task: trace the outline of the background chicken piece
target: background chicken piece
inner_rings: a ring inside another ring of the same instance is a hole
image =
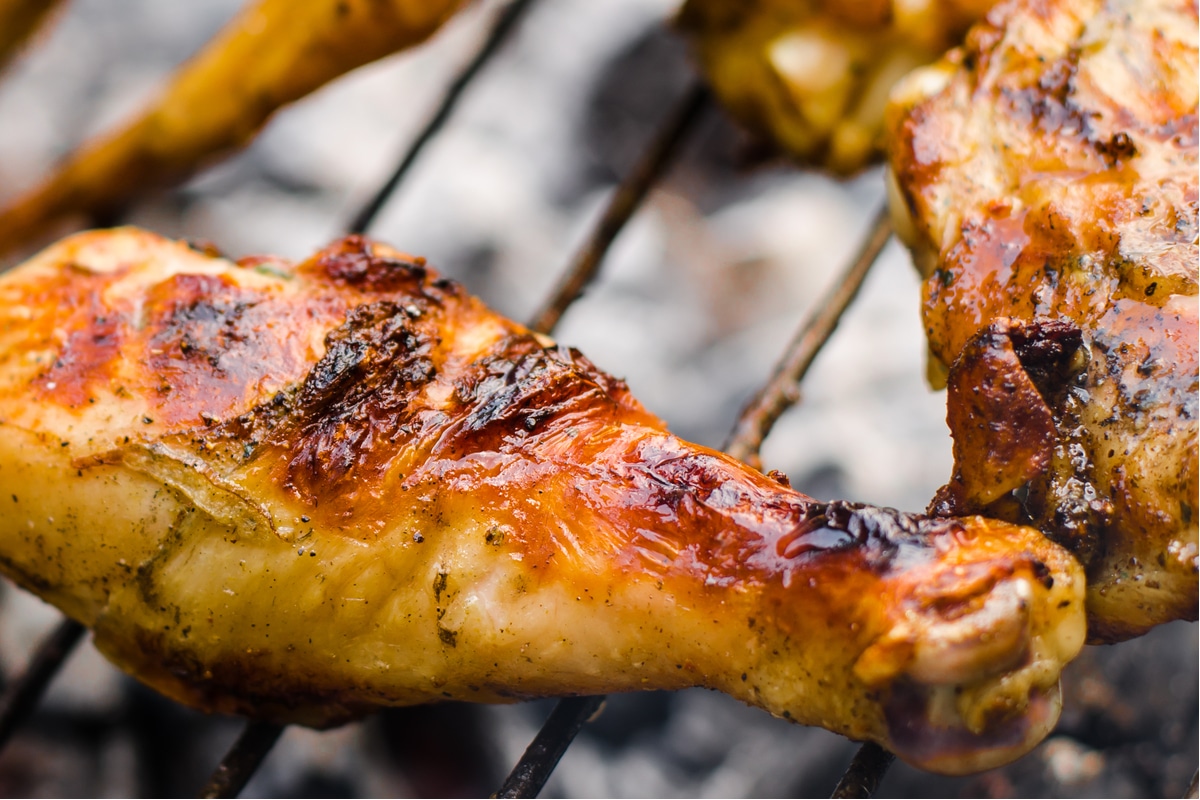
[[[949,420],[955,439],[956,473],[937,503],[947,514],[980,511],[1034,524],[1076,551],[1089,569],[1089,636],[1098,642],[1127,638],[1165,621],[1197,618],[1197,7],[1187,0],[1074,0],[1067,2],[1010,2],[996,9],[945,62],[912,75],[897,90],[889,124],[895,185],[894,212],[924,274],[924,316],[936,372],[949,366]]]
[[[1033,530],[977,518],[932,520],[854,504],[817,502],[721,454],[674,438],[615,381],[581,356],[500,317],[416,260],[358,238],[343,240],[296,267],[266,258],[231,264],[143,232],[127,229],[73,236],[0,280],[0,477],[9,507],[0,520],[0,564],[6,574],[95,629],[97,647],[148,684],[199,708],[322,725],[383,705],[454,699],[499,702],[538,696],[706,685],[782,716],[884,743],[914,763],[947,773],[981,769],[1019,756],[1046,734],[1057,718],[1059,669],[1083,644],[1083,576],[1071,556]]]
[[[51,12],[60,4],[61,0],[0,0],[0,71],[37,30]]]
[[[65,217],[113,212],[139,192],[180,180],[212,160],[249,142],[276,109],[300,98],[346,72],[426,39],[462,4],[460,0],[320,0],[295,4],[288,0],[254,0],[200,54],[180,69],[162,95],[148,110],[123,127],[84,145],[45,181],[0,210],[0,254],[34,238]]]
[[[796,157],[842,174],[855,172],[883,153],[882,122],[887,96],[893,84],[913,68],[932,62],[960,40],[969,25],[983,15],[995,0],[923,0],[913,3],[884,0],[756,0],[747,3],[724,0],[688,0],[679,17],[679,25],[691,38],[697,55],[711,85],[731,112],[751,129],[773,140]]]

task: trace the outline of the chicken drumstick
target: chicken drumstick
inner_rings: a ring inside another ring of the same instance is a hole
[[[541,696],[707,685],[789,719],[880,742],[915,764],[949,773],[980,769],[1015,758],[1044,736],[1057,718],[1059,671],[1083,643],[1083,576],[1071,555],[1033,530],[974,517],[936,520],[843,502],[820,503],[728,457],[675,438],[616,381],[576,353],[499,316],[415,259],[360,238],[343,239],[296,267],[273,258],[227,262],[145,232],[125,229],[75,235],[0,280],[0,570],[95,630],[95,644],[116,663],[167,695],[200,708],[317,725],[333,724],[380,705],[455,699],[498,703]]]

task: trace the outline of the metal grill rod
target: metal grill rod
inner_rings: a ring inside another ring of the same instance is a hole
[[[834,332],[842,315],[856,296],[867,273],[890,238],[891,229],[885,208],[879,211],[855,259],[828,295],[819,302],[813,315],[805,323],[788,347],[775,373],[755,400],[743,412],[733,430],[725,451],[744,461],[758,461],[758,451],[767,434],[783,412],[799,399],[798,384],[821,349]],[[560,758],[592,713],[588,708],[577,706],[574,698],[559,702],[554,715],[563,714],[553,731],[544,726],[496,796],[532,798],[539,794]],[[869,797],[878,785],[894,757],[876,745],[866,745],[859,752],[839,784],[837,792],[846,787],[859,793],[845,796]],[[609,234],[598,227],[576,264],[583,264],[584,278],[578,282],[578,290],[594,275],[603,256],[619,231],[619,226]],[[557,321],[569,303],[578,297],[579,291],[563,291],[562,287],[574,286],[573,275],[569,274],[560,286],[554,301],[546,309],[554,309],[551,324]],[[687,109],[693,101],[690,94],[681,107]],[[622,226],[632,213],[631,209],[619,222]],[[540,314],[534,326],[543,320]]]
[[[789,345],[768,382],[742,412],[724,449],[730,455],[757,468],[761,468],[760,451],[762,443],[781,415],[800,400],[799,385],[817,355],[831,337],[844,313],[857,295],[866,276],[892,235],[886,204],[876,214],[855,258],[827,295],[818,302],[811,317],[807,319]],[[867,743],[861,747],[834,790],[832,797],[868,798],[873,795],[896,756],[873,743]]]
[[[830,797],[835,798],[869,798],[874,794],[887,771],[895,759],[895,755],[874,743],[865,743],[858,751]]]
[[[787,349],[775,373],[756,400],[743,411],[726,448],[728,453],[744,460],[757,459],[758,449],[780,415],[800,398],[796,387],[819,352],[832,335],[842,315],[856,295],[866,275],[890,237],[891,231],[885,209],[879,212],[857,256],[827,297],[823,298]],[[576,705],[577,698],[560,701],[553,714],[563,714],[551,732],[548,720],[496,796],[532,798],[539,794],[557,762],[593,712],[590,708]],[[895,757],[880,746],[868,743],[861,748],[835,790],[834,797],[871,797]]]
[[[449,86],[437,110],[414,140],[393,173],[370,200],[355,214],[347,228],[349,233],[365,233],[420,155],[424,148],[439,132],[452,113],[463,92],[496,52],[534,0],[514,0],[498,14],[482,46]]]
[[[700,80],[694,80],[657,130],[632,169],[614,191],[604,211],[593,227],[587,240],[563,275],[550,297],[531,321],[530,327],[540,333],[550,333],[570,306],[597,275],[604,257],[624,226],[638,209],[653,185],[663,174],[698,121],[712,96]],[[562,699],[494,797],[535,798],[540,792],[560,759],[581,729],[603,704],[604,696]]]
[[[592,229],[590,236],[560,280],[550,298],[533,318],[530,327],[540,333],[550,333],[572,302],[577,299],[597,274],[604,256],[624,226],[640,206],[649,190],[661,176],[708,104],[710,93],[698,79],[691,84],[644,149],[636,164],[615,190],[604,212]]]
[[[87,629],[83,625],[69,618],[64,618],[38,647],[24,673],[10,685],[0,700],[0,750],[5,746],[16,729],[29,717],[56,674],[82,638]]]
[[[266,757],[284,731],[284,726],[270,723],[252,721],[247,723],[239,737],[212,775],[199,796],[203,798],[228,798],[237,797]]]
[[[742,412],[724,449],[729,455],[761,468],[759,455],[762,443],[784,411],[800,400],[799,385],[818,354],[835,330],[842,316],[857,295],[866,276],[891,237],[892,231],[886,204],[876,214],[854,260],[826,296],[819,301],[812,316],[804,323],[788,347],[768,382]],[[895,759],[894,755],[874,743],[866,743],[858,751],[832,794],[834,798],[868,798],[872,796]]]
[[[886,205],[878,211],[854,261],[825,297],[821,298],[812,314],[795,336],[768,382],[743,411],[724,449],[730,455],[756,467],[760,466],[759,451],[765,438],[782,413],[799,400],[799,385],[818,353],[835,329],[842,315],[856,296],[869,270],[890,238],[891,228]]]
[[[563,699],[558,703],[500,789],[492,797],[499,798],[532,798],[538,795],[565,752],[583,726],[598,715],[604,703],[604,696],[589,696]]]

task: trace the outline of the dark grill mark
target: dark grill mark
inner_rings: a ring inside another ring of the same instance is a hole
[[[419,294],[424,287],[428,272],[423,258],[416,258],[411,261],[376,255],[370,241],[360,236],[350,236],[323,251],[317,258],[316,268],[325,273],[336,285],[351,286],[365,292],[406,292]],[[453,291],[454,283],[447,281],[447,286],[436,287]]]
[[[617,412],[627,391],[623,383],[604,374],[576,350],[564,347],[544,348],[529,334],[508,337],[489,357],[472,366],[472,374],[458,384],[456,396],[467,409],[454,437],[446,442],[457,453],[507,449],[516,445],[529,436],[581,421],[583,417]]]
[[[315,500],[359,470],[380,473],[398,448],[393,444],[401,428],[411,419],[410,405],[436,373],[431,355],[437,342],[429,331],[420,329],[401,305],[391,301],[381,301],[351,309],[344,324],[326,337],[326,353],[310,372],[299,391],[294,406],[297,416],[291,427],[299,432],[287,471],[286,487],[309,500]]]
[[[1014,323],[1008,333],[1019,361],[1040,394],[1054,408],[1064,389],[1073,375],[1078,373],[1081,364],[1076,363],[1076,354],[1083,345],[1083,334],[1079,327],[1070,320],[1040,318],[1027,323]]]

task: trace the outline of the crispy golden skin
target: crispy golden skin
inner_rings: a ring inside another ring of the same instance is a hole
[[[277,109],[304,96],[350,70],[423,41],[463,4],[460,0],[253,0],[192,60],[180,68],[162,94],[147,110],[123,127],[87,143],[39,185],[0,210],[0,254],[32,240],[66,217],[114,212],[139,192],[179,181],[216,158],[248,143]]]
[[[1197,7],[1187,0],[1025,0],[998,6],[944,62],[914,74],[897,88],[889,115],[897,226],[911,242],[924,275],[924,317],[936,373],[949,364],[949,421],[955,440],[956,473],[935,504],[944,513],[984,513],[1037,526],[1076,552],[1088,569],[1089,638],[1099,642],[1127,638],[1165,621],[1197,618]]]
[[[893,84],[913,68],[930,63],[959,41],[970,24],[981,17],[996,0],[929,0],[901,3],[885,0],[757,0],[736,3],[730,0],[688,0],[679,17],[680,27],[689,35],[698,59],[716,93],[735,116],[754,131],[773,140],[803,162],[817,164],[836,173],[849,174],[878,159],[883,152],[882,124],[887,95]]]
[[[719,453],[678,440],[630,396],[626,387],[579,355],[498,316],[415,259],[355,237],[336,244],[298,266],[255,258],[236,265],[138,230],[78,234],[0,279],[0,569],[95,630],[95,644],[118,664],[168,695],[201,708],[320,725],[339,721],[381,704],[415,704],[447,698],[493,702],[548,695],[709,686],[791,719],[882,742],[916,764],[952,773],[982,768],[1019,756],[1046,733],[1057,716],[1059,670],[1083,641],[1083,575],[1071,556],[1033,530],[975,518],[931,520],[884,509],[815,501]]]

